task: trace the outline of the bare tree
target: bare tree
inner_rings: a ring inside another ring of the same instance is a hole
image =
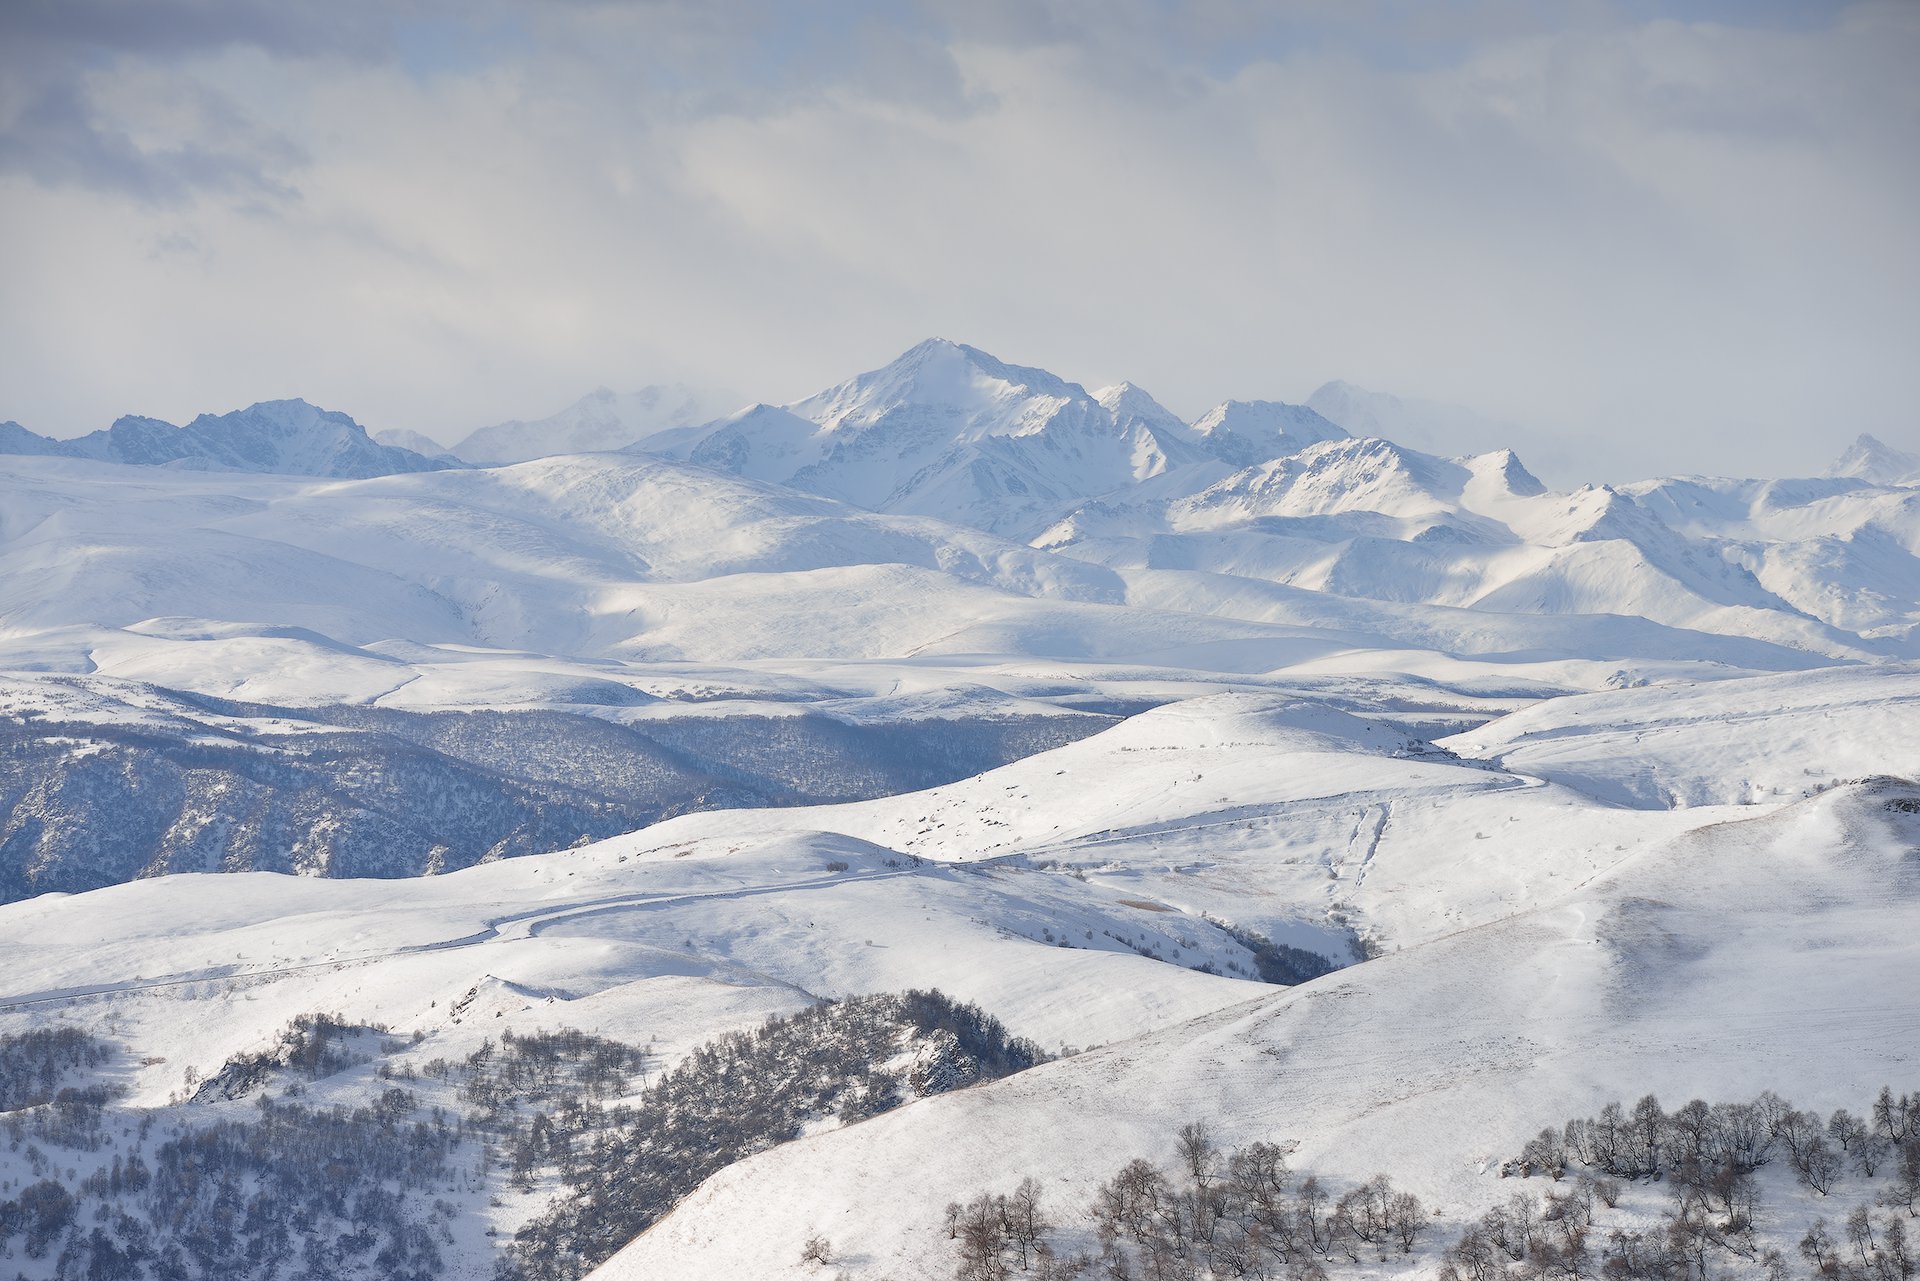
[[[1411,1253],[1419,1235],[1427,1225],[1427,1216],[1425,1208],[1418,1197],[1409,1192],[1403,1191],[1393,1194],[1388,1209],[1390,1224],[1395,1237],[1398,1241],[1403,1254]]]
[[[1823,1197],[1829,1193],[1841,1167],[1841,1157],[1826,1141],[1823,1135],[1814,1134],[1796,1154],[1794,1165],[1802,1180]]]
[[[1867,1206],[1857,1206],[1848,1214],[1845,1225],[1848,1242],[1852,1245],[1862,1265],[1870,1265],[1872,1254],[1879,1248],[1874,1233],[1871,1213]]]
[[[1902,1281],[1911,1281],[1920,1266],[1910,1246],[1905,1221],[1890,1213],[1883,1224],[1884,1255],[1891,1265],[1891,1271]]]
[[[1029,1270],[1033,1256],[1049,1226],[1041,1207],[1041,1186],[1030,1176],[1023,1179],[1012,1195],[1005,1200],[1003,1214],[1007,1235],[1018,1254],[1021,1271]]]
[[[1813,1266],[1816,1276],[1830,1275],[1838,1271],[1838,1258],[1836,1248],[1824,1217],[1816,1217],[1798,1244],[1800,1252]]]
[[[1004,1218],[994,1197],[983,1193],[967,1205],[963,1211],[959,1235],[961,1262],[956,1275],[960,1281],[1004,1281],[1011,1275],[1004,1256],[1007,1239]]]
[[[1178,1148],[1181,1166],[1190,1181],[1190,1234],[1195,1242],[1209,1241],[1213,1239],[1216,1216],[1211,1186],[1218,1172],[1219,1155],[1206,1122],[1197,1120],[1183,1124],[1178,1134]]]
[[[1896,1101],[1889,1087],[1883,1086],[1872,1107],[1871,1125],[1874,1131],[1880,1134],[1892,1144],[1898,1144],[1906,1138],[1911,1116],[1911,1103],[1904,1094]]]
[[[1635,1104],[1631,1119],[1631,1143],[1636,1170],[1642,1173],[1653,1173],[1659,1171],[1662,1142],[1666,1129],[1666,1118],[1656,1097],[1648,1093]]]
[[[1522,1152],[1522,1174],[1528,1176],[1537,1173],[1545,1174],[1558,1181],[1564,1173],[1567,1155],[1562,1133],[1550,1127],[1541,1130],[1537,1136],[1526,1144]]]
[[[1920,1213],[1920,1135],[1908,1134],[1900,1144],[1894,1156],[1891,1184],[1883,1199],[1886,1205],[1904,1207],[1910,1216]]]

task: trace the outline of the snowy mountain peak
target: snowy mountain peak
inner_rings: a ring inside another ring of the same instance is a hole
[[[0,423],[0,454],[49,455],[61,455],[63,442],[55,441],[32,432],[17,422],[9,420]]]
[[[1464,460],[1469,469],[1478,477],[1493,481],[1511,495],[1521,497],[1535,497],[1546,493],[1546,486],[1527,470],[1513,450],[1503,449],[1471,457]]]
[[[963,436],[1019,434],[1066,401],[1093,404],[1083,388],[1042,369],[1008,364],[979,349],[937,337],[918,344],[881,369],[868,372],[787,407],[795,413],[835,431],[863,429],[907,411],[922,421],[929,415],[963,420]]]
[[[792,477],[798,470],[818,462],[823,452],[819,425],[782,407],[762,403],[753,405],[701,430],[701,438],[684,452],[694,464],[762,481],[780,483]]]
[[[1193,424],[1193,431],[1205,441],[1209,451],[1230,463],[1242,467],[1296,453],[1310,445],[1326,441],[1346,438],[1350,433],[1308,406],[1268,401],[1229,401],[1217,406]]]
[[[1863,433],[1856,440],[1826,472],[1829,477],[1861,479],[1877,485],[1902,486],[1920,484],[1920,456],[1892,448],[1871,435]]]
[[[335,430],[350,436],[367,437],[365,430],[347,414],[322,409],[300,398],[289,398],[257,402],[243,409],[219,415],[202,413],[188,424],[186,430],[223,428],[238,433],[247,433],[279,439],[289,439],[317,428]],[[146,424],[154,420],[141,418],[136,420]]]
[[[1163,406],[1146,390],[1129,381],[1094,391],[1093,398],[1107,409],[1117,423],[1136,421],[1170,438],[1183,439],[1192,435],[1188,425]]]
[[[1337,379],[1322,385],[1307,398],[1306,405],[1353,435],[1382,437],[1441,457],[1477,454],[1517,442],[1537,451],[1541,442],[1534,435],[1461,406],[1374,391]]]
[[[619,450],[644,439],[670,432],[685,432],[707,421],[726,401],[717,396],[701,394],[681,384],[647,386],[635,392],[620,393],[602,385],[560,411],[541,420],[513,420],[478,429],[454,445],[450,451],[459,458],[482,466],[515,463],[549,456]]]
[[[435,469],[447,465],[411,451],[375,443],[362,426],[346,414],[317,407],[299,398],[260,402],[223,415],[201,414],[169,440],[152,432],[149,419],[125,434],[127,461],[144,461],[131,455],[138,449],[155,449],[154,462],[201,459],[238,470],[344,478],[358,478]],[[119,422],[109,432],[121,435]]]
[[[375,443],[406,449],[428,458],[441,460],[456,464],[460,462],[444,445],[420,432],[402,428],[380,430],[371,435]]]
[[[781,484],[884,512],[932,516],[1024,539],[1090,496],[1122,489],[1198,456],[1183,425],[1136,388],[1115,389],[1116,412],[1080,386],[1042,369],[1009,364],[973,346],[937,338],[919,343],[888,364],[784,407],[761,405],[687,431],[664,431],[637,441],[631,450],[682,458],[710,468]]]

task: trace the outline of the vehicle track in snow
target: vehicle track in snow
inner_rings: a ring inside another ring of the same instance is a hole
[[[251,966],[243,963],[205,967],[158,977],[42,990],[0,998],[0,1011],[91,997],[221,982],[271,979],[299,973],[371,964],[403,957],[487,945],[529,941],[555,925],[574,920],[633,910],[653,910],[691,902],[749,898],[890,879],[915,874],[911,868],[829,875],[770,884],[674,894],[651,893],[608,896],[516,912],[488,920],[481,929],[459,937],[284,965]]]

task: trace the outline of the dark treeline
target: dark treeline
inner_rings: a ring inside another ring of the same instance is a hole
[[[569,1115],[627,1093],[632,1078],[644,1071],[649,1055],[634,1046],[570,1029],[517,1036],[506,1030],[498,1046],[489,1040],[457,1068],[437,1059],[426,1065],[425,1074],[460,1081],[460,1101],[477,1110],[469,1116],[476,1124],[503,1129],[507,1135],[525,1135],[541,1117],[521,1117],[520,1111],[525,1105],[545,1104]],[[584,1118],[575,1124],[584,1129]]]
[[[337,1016],[314,1014],[296,1018],[266,1051],[236,1056],[200,1086],[189,1104],[171,1112],[108,1110],[110,1091],[97,1083],[45,1095],[49,1074],[106,1064],[114,1055],[107,1043],[66,1028],[0,1040],[0,1078],[29,1100],[0,1119],[11,1150],[24,1156],[32,1180],[16,1191],[0,1187],[0,1260],[21,1252],[57,1281],[174,1281],[213,1276],[296,1276],[323,1281],[378,1277],[420,1281],[438,1274],[456,1209],[448,1197],[479,1188],[478,1153],[460,1159],[465,1122],[438,1109],[422,1110],[412,1092],[388,1087],[363,1106],[312,1108],[288,1101],[313,1081],[401,1048],[379,1029],[351,1026]],[[197,1103],[235,1099],[260,1088],[256,1107],[206,1120]],[[71,1163],[73,1154],[109,1151],[112,1159]],[[286,1084],[279,1102],[262,1089],[273,1080]]]
[[[1709,1281],[1726,1265],[1781,1281],[1793,1274],[1788,1258],[1758,1239],[1762,1201],[1757,1172],[1776,1160],[1818,1198],[1839,1194],[1850,1180],[1865,1198],[1846,1214],[1844,1241],[1837,1241],[1824,1216],[1817,1217],[1797,1244],[1816,1281],[1912,1281],[1920,1264],[1904,1221],[1920,1211],[1920,1096],[1895,1095],[1886,1087],[1862,1116],[1841,1108],[1829,1116],[1800,1110],[1770,1090],[1749,1103],[1709,1103],[1696,1099],[1669,1113],[1649,1094],[1629,1108],[1612,1102],[1597,1115],[1542,1130],[1501,1173],[1546,1176],[1561,1186],[1540,1198],[1521,1192],[1473,1223],[1446,1252],[1441,1281],[1585,1281]],[[1616,1205],[1626,1180],[1661,1181],[1670,1200],[1658,1228],[1646,1231],[1612,1230],[1602,1243],[1594,1239],[1595,1204]]]
[[[1109,1281],[1211,1281],[1215,1278],[1289,1278],[1293,1281],[1321,1281],[1328,1265],[1409,1255],[1428,1225],[1427,1211],[1416,1196],[1396,1189],[1383,1174],[1338,1193],[1311,1174],[1297,1178],[1285,1160],[1287,1148],[1265,1141],[1225,1152],[1217,1147],[1204,1123],[1193,1122],[1179,1130],[1176,1162],[1167,1168],[1138,1157],[1098,1188],[1092,1203],[1066,1222],[1050,1218],[1035,1179],[1025,1178],[1011,1194],[987,1194],[945,1207],[945,1231],[958,1254],[957,1281],[1005,1281],[1019,1274],[1040,1281],[1099,1278]],[[1091,1229],[1098,1251],[1075,1253],[1057,1242],[1085,1237]]]
[[[1744,1276],[1790,1281],[1797,1273],[1786,1254],[1763,1241],[1758,1171],[1775,1161],[1814,1197],[1838,1196],[1850,1181],[1858,1198],[1836,1227],[1820,1215],[1796,1241],[1812,1281],[1916,1281],[1920,1254],[1906,1221],[1920,1213],[1920,1094],[1897,1096],[1885,1088],[1862,1114],[1804,1112],[1770,1091],[1750,1103],[1716,1104],[1695,1100],[1668,1114],[1653,1096],[1542,1131],[1501,1169],[1501,1177],[1548,1178],[1545,1194],[1521,1190],[1465,1227],[1439,1258],[1439,1281],[1711,1281]],[[945,1207],[944,1231],[958,1257],[956,1281],[1070,1281],[1220,1281],[1224,1278],[1323,1281],[1329,1267],[1387,1262],[1413,1253],[1430,1221],[1425,1206],[1383,1174],[1342,1190],[1288,1170],[1284,1148],[1263,1141],[1223,1153],[1200,1122],[1182,1127],[1171,1166],[1136,1158],[1098,1188],[1091,1204],[1056,1220],[1032,1177],[1007,1193],[986,1193]],[[1661,1183],[1669,1201],[1657,1228],[1600,1225],[1634,1181]]]
[[[1297,985],[1333,972],[1337,967],[1325,957],[1308,950],[1276,942],[1247,928],[1207,918],[1252,954],[1258,977],[1264,982],[1283,985]]]
[[[41,1106],[55,1100],[71,1075],[106,1064],[112,1056],[110,1045],[75,1027],[56,1027],[0,1036],[0,1113]]]
[[[265,870],[337,876],[403,877],[442,872],[493,859],[559,850],[697,810],[855,800],[920,789],[974,775],[1108,728],[1109,717],[1074,713],[942,720],[938,734],[913,721],[858,724],[808,709],[792,716],[669,717],[630,724],[554,709],[422,712],[380,707],[283,708],[166,690],[183,717],[148,724],[0,717],[0,904],[52,890],[79,892],[162,872]],[[573,692],[588,702],[621,705],[652,700],[611,682],[594,681]],[[245,719],[239,724],[197,719],[202,713]]]
[[[827,1002],[704,1045],[673,1069],[649,1081],[647,1050],[575,1030],[501,1035],[463,1060],[414,1061],[385,1029],[319,1013],[297,1017],[264,1050],[236,1055],[164,1110],[109,1109],[109,1091],[79,1074],[112,1060],[114,1048],[81,1032],[55,1029],[0,1040],[0,1063],[13,1107],[0,1117],[0,1130],[26,1171],[20,1181],[0,1183],[0,1261],[25,1255],[32,1275],[63,1281],[174,1281],[210,1277],[283,1277],[325,1281],[425,1281],[444,1272],[456,1222],[480,1198],[516,1192],[559,1197],[521,1233],[499,1265],[504,1277],[576,1278],[603,1261],[721,1167],[824,1122],[861,1120],[910,1100],[1018,1072],[1046,1057],[979,1008],[926,991]],[[341,1075],[357,1069],[370,1092],[360,1105],[309,1106],[304,1099],[320,1080],[357,1092]],[[424,1106],[416,1092],[433,1090],[458,1109]]]
[[[1038,1045],[1011,1036],[998,1020],[973,1005],[953,1001],[936,991],[863,996],[820,1005],[708,1043],[649,1085],[637,1105],[605,1111],[597,1128],[586,1133],[551,1124],[530,1135],[542,1146],[511,1158],[551,1162],[567,1190],[556,1204],[521,1230],[500,1269],[501,1277],[533,1281],[570,1281],[588,1272],[653,1223],[712,1174],[733,1162],[799,1136],[805,1126],[827,1117],[853,1123],[911,1100],[1007,1075],[1045,1060]],[[880,1065],[904,1060],[896,1071]]]
[[[422,1116],[411,1093],[390,1088],[369,1107],[314,1109],[261,1097],[257,1115],[154,1132],[149,1113],[125,1150],[72,1186],[47,1176],[0,1203],[0,1258],[18,1243],[28,1259],[51,1259],[54,1279],[179,1281],[214,1276],[297,1276],[316,1279],[375,1277],[422,1281],[438,1274],[455,1209],[441,1194],[472,1183],[454,1161],[463,1140],[459,1123],[436,1109]]]

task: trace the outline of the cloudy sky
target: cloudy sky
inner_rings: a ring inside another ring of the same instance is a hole
[[[1699,470],[1761,474],[1816,470],[1862,430],[1920,450],[1920,76],[1920,4],[1696,0],[1682,3],[1165,0],[646,0],[634,3],[399,0],[5,0],[0,13],[0,417],[66,437],[135,411],[174,419],[288,394],[451,441],[481,423],[549,413],[594,387],[685,380],[775,402],[799,397],[939,334],[1093,385],[1130,378],[1188,416],[1225,397],[1300,399],[1326,379],[1460,403],[1513,423],[1556,480]]]

